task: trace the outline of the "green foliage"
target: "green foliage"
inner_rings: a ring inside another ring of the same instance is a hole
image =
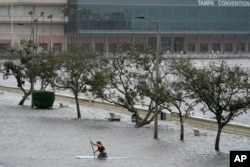
[[[55,94],[54,92],[46,91],[33,91],[32,94],[32,101],[34,106],[40,109],[47,109],[52,107],[54,103],[55,99]]]
[[[58,66],[56,67],[57,71],[56,72],[57,74],[54,81],[52,86],[56,88],[66,90],[64,89],[70,90],[73,94],[76,102],[77,110],[77,118],[81,118],[81,116],[78,97],[80,93],[87,93],[92,90],[99,92],[100,86],[104,84],[101,79],[102,78],[101,65],[102,65],[101,60],[95,52],[83,46],[73,45],[69,48],[67,53],[61,54],[55,57],[55,61]]]
[[[17,86],[20,87],[24,84],[24,80],[25,74],[23,72],[23,67],[17,64],[12,61],[8,61],[4,62],[4,78],[7,79],[8,79],[9,74],[10,75],[14,75],[17,81]]]
[[[19,103],[19,105],[23,105],[26,99],[31,93],[34,89],[34,85],[37,80],[41,80],[41,90],[45,90],[46,86],[53,81],[53,80],[56,76],[56,75],[55,71],[57,66],[55,66],[55,59],[51,52],[47,53],[43,52],[42,53],[38,53],[37,46],[32,40],[22,40],[20,44],[22,45],[18,48],[13,48],[12,50],[12,54],[16,55],[20,58],[19,59],[18,61],[8,61],[4,62],[4,69],[3,71],[4,75],[4,79],[8,79],[8,77],[12,75],[16,78],[17,82],[17,86],[21,89],[24,94],[23,98],[22,99]],[[25,82],[29,82],[30,86],[29,90],[23,87]]]
[[[250,107],[250,98],[249,100],[250,92],[250,83],[249,76],[248,72],[243,70],[240,66],[230,66],[224,61],[211,63],[208,67],[198,68],[194,67],[189,61],[184,60],[180,60],[173,62],[172,67],[176,70],[176,73],[182,78],[181,83],[184,90],[191,93],[193,98],[205,105],[200,109],[204,112],[209,112],[213,113],[218,124],[218,128],[215,146],[215,150],[219,152],[219,145],[221,130],[227,123],[231,121],[236,117],[242,114],[247,111]]]
[[[91,87],[90,91],[93,93],[97,95],[97,97],[101,97],[102,99],[102,91],[104,87],[108,84],[107,71],[103,70],[104,71],[96,71],[94,75],[89,79],[89,84]]]

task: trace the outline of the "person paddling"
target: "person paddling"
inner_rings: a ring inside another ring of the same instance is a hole
[[[107,153],[105,149],[105,148],[100,141],[98,141],[95,143],[94,144],[91,140],[91,144],[97,147],[97,150],[93,152],[95,153],[94,154],[98,151],[100,152],[98,156],[98,158],[106,158],[107,157]]]

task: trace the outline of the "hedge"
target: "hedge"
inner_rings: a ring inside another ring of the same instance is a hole
[[[32,102],[34,107],[41,109],[47,109],[52,107],[54,103],[55,99],[55,93],[50,91],[33,91],[32,94]]]

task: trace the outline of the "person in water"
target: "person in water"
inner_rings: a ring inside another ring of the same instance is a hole
[[[99,151],[98,159],[99,158],[103,158],[107,157],[107,153],[105,149],[105,148],[100,141],[98,141],[95,143],[94,144],[91,140],[91,144],[97,147],[97,149],[98,150],[94,151],[94,154]]]

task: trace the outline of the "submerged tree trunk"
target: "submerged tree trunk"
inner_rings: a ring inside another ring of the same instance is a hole
[[[77,118],[80,119],[81,119],[81,114],[80,110],[79,101],[78,94],[76,93],[74,93],[75,97],[76,104],[77,112]]]
[[[137,121],[136,126],[137,128],[142,127],[145,125],[149,124],[153,121],[150,120],[150,121],[146,119],[142,119],[142,120]]]
[[[28,97],[28,95],[29,97],[34,89],[34,81],[30,81],[31,86],[30,84],[30,89],[27,93],[26,91],[21,84],[21,87],[20,87],[24,94],[23,98],[22,99],[19,103],[18,105],[23,105],[26,100]],[[33,107],[33,102],[31,102],[31,107]]]
[[[218,129],[216,137],[215,145],[215,149],[216,151],[220,151],[219,146],[220,140],[220,136],[222,131],[222,127],[219,125],[218,124]]]
[[[148,111],[147,115],[143,118],[143,119],[138,116],[139,119],[137,119],[136,126],[136,127],[140,128],[138,127],[143,127],[143,126],[151,123],[154,119],[154,114],[152,117],[151,115],[152,111]]]
[[[23,105],[26,100],[31,93],[29,92],[30,93],[25,93],[23,97],[19,103],[18,105]]]
[[[180,140],[183,141],[184,141],[184,131],[183,118],[182,114],[181,113],[179,114],[180,120],[180,129],[181,127],[180,136]]]

